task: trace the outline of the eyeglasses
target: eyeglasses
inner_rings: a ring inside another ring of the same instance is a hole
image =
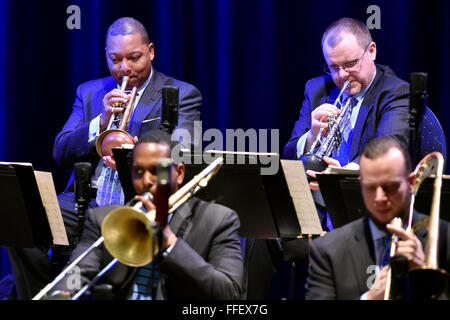
[[[337,65],[331,65],[329,66],[326,62],[324,65],[324,71],[328,74],[335,73],[339,72],[341,68],[345,71],[350,71],[357,67],[362,60],[365,54],[365,53],[370,45],[364,50],[364,51],[360,58],[357,59],[346,63],[341,66]]]

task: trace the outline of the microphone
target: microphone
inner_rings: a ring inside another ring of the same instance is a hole
[[[75,176],[74,191],[75,209],[78,216],[78,220],[77,233],[71,236],[69,240],[71,247],[75,247],[78,243],[81,236],[83,230],[86,210],[91,199],[91,163],[87,162],[79,162],[75,164]]]
[[[171,185],[172,172],[172,168],[174,164],[173,160],[169,158],[161,158],[158,162],[156,170],[157,180],[157,189],[155,197],[156,215],[156,221],[159,227],[163,228],[167,223],[169,207],[169,198],[171,194],[172,184]]]
[[[74,193],[75,203],[80,207],[86,207],[91,199],[91,163],[87,162],[79,162],[75,164],[75,176]]]
[[[162,129],[166,131],[171,134],[174,129],[178,124],[178,106],[179,92],[179,88],[175,86],[164,86],[162,89],[162,102],[161,121]]]
[[[421,127],[425,106],[427,102],[427,97],[426,86],[428,74],[420,72],[411,73],[410,78],[410,85],[409,108],[409,118],[410,136],[409,147],[411,156],[414,163],[417,163],[417,159],[420,155],[421,145]]]

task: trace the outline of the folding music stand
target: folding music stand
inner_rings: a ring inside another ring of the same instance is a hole
[[[132,183],[131,174],[131,169],[129,161],[129,154],[134,150],[129,148],[113,148],[112,150],[118,173],[124,194],[125,204],[136,196]]]
[[[27,163],[3,163],[0,163],[0,195],[2,207],[0,213],[2,223],[0,223],[0,245],[14,247],[32,247],[40,245],[48,245],[53,243],[52,235],[45,208],[42,201],[33,169],[32,165]]]
[[[322,174],[317,176],[321,192],[328,212],[334,228],[336,228],[367,215],[368,213],[363,200],[358,178],[358,174]],[[420,212],[429,215],[433,193],[433,178],[427,178],[421,185],[415,200],[415,209]],[[444,176],[441,190],[440,219],[450,221],[450,176]]]
[[[296,238],[303,234],[309,234],[314,235],[323,233],[306,179],[292,182],[288,184],[286,177],[286,167],[295,166],[294,170],[299,177],[306,177],[300,161],[280,160],[278,154],[267,154],[214,151],[203,153],[192,153],[184,149],[180,156],[186,168],[184,183],[189,181],[215,159],[220,156],[224,157],[224,164],[218,172],[210,181],[208,186],[200,190],[196,195],[200,199],[224,205],[236,211],[240,218],[240,233],[242,237],[269,239],[282,237],[289,238]],[[125,202],[136,196],[132,184],[128,156],[132,149],[122,148],[114,148],[113,152],[125,196]],[[261,173],[263,168],[267,169],[273,161],[277,162],[278,169],[274,174],[266,175]],[[302,193],[300,185],[308,190]],[[261,155],[265,157],[264,164],[261,160]]]
[[[188,181],[207,166],[204,160],[206,156],[215,158],[220,156],[224,156],[224,164],[208,185],[197,193],[197,197],[206,201],[216,202],[235,210],[239,216],[241,225],[239,234],[243,237],[264,239],[285,238],[296,238],[302,235],[311,234],[320,234],[322,231],[301,161],[280,160],[278,154],[245,153],[241,152],[210,151],[203,154],[195,154],[185,153],[183,157],[186,168],[185,181]],[[270,167],[269,163],[277,163],[279,169],[273,174],[262,174],[262,169]],[[305,180],[287,179],[294,173]],[[260,156],[266,157],[263,164]]]

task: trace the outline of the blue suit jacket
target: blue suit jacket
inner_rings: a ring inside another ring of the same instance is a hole
[[[355,126],[349,158],[350,162],[355,162],[359,163],[359,157],[365,145],[372,139],[383,136],[392,135],[398,138],[408,146],[409,136],[409,126],[408,121],[409,103],[408,99],[409,93],[409,84],[395,76],[395,74],[388,66],[376,65],[377,71],[375,78],[364,99],[361,105]],[[300,137],[310,129],[311,125],[311,114],[314,109],[324,103],[333,103],[340,92],[332,80],[331,76],[325,75],[308,81],[305,88],[305,99],[301,107],[299,120],[296,123],[291,138],[284,148],[283,154],[283,158],[288,159],[297,159],[297,143]]]
[[[116,81],[110,76],[105,78],[92,80],[82,84],[77,89],[76,98],[71,115],[61,131],[56,137],[53,154],[54,158],[60,166],[72,168],[76,162],[84,161],[91,162],[94,169],[100,159],[95,149],[95,139],[88,144],[89,125],[91,120],[101,114],[103,107],[103,98],[108,92],[117,87]],[[200,121],[200,109],[202,102],[201,94],[194,86],[167,76],[153,69],[153,75],[141,97],[129,125],[131,136],[138,136],[153,128],[159,128],[162,104],[162,88],[166,85],[171,85],[179,87],[179,103],[178,128],[188,129],[193,138],[194,126],[194,121]],[[67,185],[66,191],[72,186],[74,178],[73,173]],[[155,119],[152,121],[143,121]]]

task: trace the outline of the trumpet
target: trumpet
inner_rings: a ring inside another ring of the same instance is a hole
[[[134,144],[134,139],[127,131],[127,127],[134,107],[134,103],[136,96],[137,88],[133,86],[130,96],[129,102],[125,105],[121,102],[118,106],[124,108],[123,112],[111,115],[111,117],[105,130],[98,137],[96,141],[96,150],[99,156],[112,156],[112,148],[120,147],[124,144]],[[129,77],[124,76],[122,80],[121,91],[125,92]],[[113,124],[117,124],[117,128],[111,128]]]
[[[332,152],[338,149],[341,143],[341,133],[348,124],[349,118],[350,120],[351,108],[350,103],[351,99],[348,99],[347,103],[341,108],[341,111],[338,117],[335,116],[328,118],[329,127],[330,129],[326,137],[323,139],[324,128],[321,127],[312,144],[308,153],[302,156],[300,159],[303,163],[305,170],[312,170],[321,172],[326,169],[327,165],[323,160],[323,156],[330,156]],[[346,80],[333,105],[336,106],[340,101],[341,97],[345,90],[350,86],[350,82]],[[316,152],[314,150],[319,142],[322,143]]]
[[[439,226],[440,201],[444,163],[443,155],[439,152],[432,152],[424,157],[416,167],[414,172],[416,177],[413,188],[409,210],[408,221],[406,229],[407,232],[415,232],[416,228],[421,227],[423,223],[420,219],[413,227],[412,221],[415,199],[422,182],[427,178],[434,175],[434,182],[432,203],[429,218],[424,218],[429,220],[428,227],[428,234],[424,252],[425,256],[425,262],[423,267],[409,271],[408,274],[410,285],[410,296],[412,299],[419,298],[437,299],[447,292],[448,288],[449,275],[445,270],[438,268],[438,248]],[[391,270],[389,270],[386,285],[384,299],[389,299],[391,287]],[[390,255],[392,258],[395,254],[396,241],[391,242],[391,250]]]
[[[87,249],[82,253],[69,265],[50,283],[31,299],[34,300],[39,300],[46,296],[46,294],[92,251],[103,243],[108,251],[114,258],[108,265],[95,276],[91,282],[86,285],[77,293],[71,299],[76,300],[91,287],[111,268],[119,261],[126,265],[134,267],[143,266],[151,262],[158,251],[158,247],[155,245],[157,238],[157,234],[154,229],[158,224],[156,221],[156,212],[153,210],[147,213],[140,210],[143,206],[143,202],[138,202],[132,207],[126,206],[113,210],[105,217],[101,228],[102,236]],[[169,213],[173,212],[182,205],[201,189],[207,186],[212,177],[216,174],[223,164],[224,160],[223,157],[219,157],[171,196],[168,200]],[[144,193],[143,197],[152,201],[153,197],[151,193]]]

